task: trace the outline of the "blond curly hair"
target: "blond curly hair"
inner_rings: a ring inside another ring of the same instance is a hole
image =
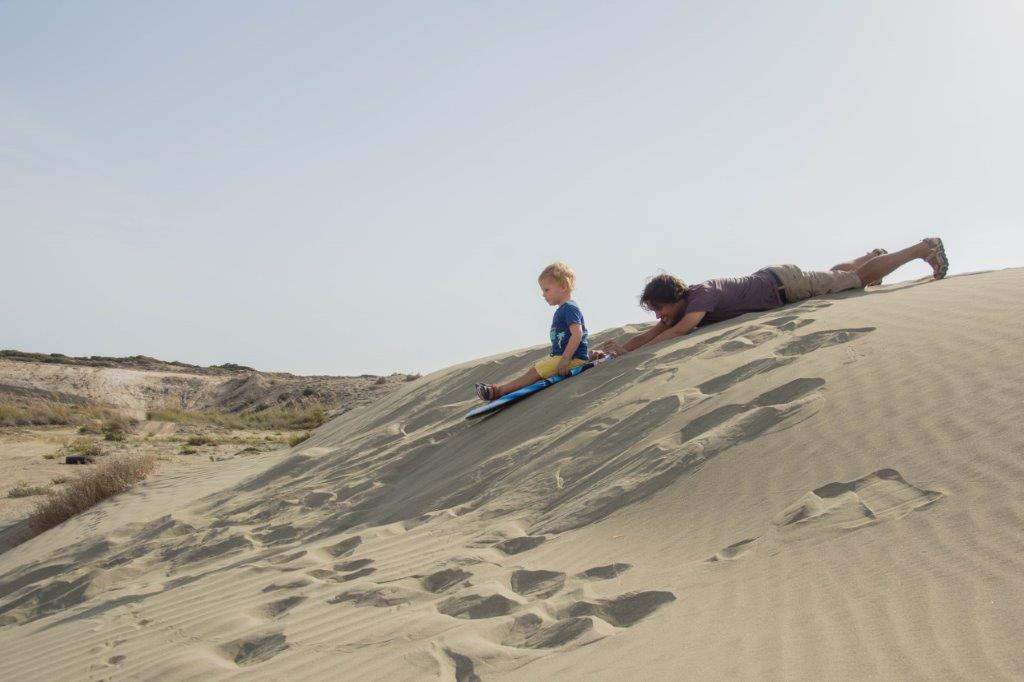
[[[538,277],[538,282],[545,278],[550,278],[564,286],[570,290],[574,290],[576,283],[576,276],[573,270],[565,263],[561,261],[557,261],[544,268]]]

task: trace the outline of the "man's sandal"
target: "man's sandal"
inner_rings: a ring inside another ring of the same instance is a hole
[[[945,277],[948,271],[949,264],[941,238],[927,238],[922,241],[930,247],[930,253],[925,259],[927,263],[933,267],[933,275],[935,279],[941,279]]]

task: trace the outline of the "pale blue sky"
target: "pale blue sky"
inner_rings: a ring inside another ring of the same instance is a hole
[[[336,374],[421,372],[545,341],[552,311],[541,299],[535,276],[550,260],[565,259],[580,276],[577,297],[591,330],[652,319],[636,306],[644,278],[662,268],[690,281],[746,273],[776,261],[820,269],[878,246],[893,250],[935,233],[945,238],[953,273],[1023,265],[1024,4],[1013,0],[710,2],[0,2],[0,347],[81,355],[141,354],[202,364],[237,362],[267,370]],[[895,279],[923,277],[927,267],[914,263]]]

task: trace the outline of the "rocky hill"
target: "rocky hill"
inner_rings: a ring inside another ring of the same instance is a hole
[[[272,408],[301,409],[321,407],[329,411],[343,411],[373,402],[407,381],[415,379],[416,375],[394,374],[387,376],[366,375],[347,377],[325,376],[298,376],[286,373],[270,373],[235,364],[203,367],[139,356],[121,358],[103,357],[71,357],[59,354],[42,354],[5,350],[0,352],[0,401],[22,405],[43,403],[104,406],[118,408],[138,417],[153,409],[213,410],[231,412],[260,411]]]

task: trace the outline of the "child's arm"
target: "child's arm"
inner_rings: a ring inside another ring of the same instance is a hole
[[[582,326],[577,323],[569,324],[570,338],[566,345],[557,368],[557,373],[562,377],[568,376],[569,372],[569,365],[582,340]]]

